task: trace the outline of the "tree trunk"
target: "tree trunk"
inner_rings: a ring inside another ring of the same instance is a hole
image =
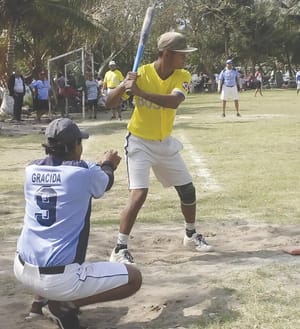
[[[230,54],[229,53],[229,29],[227,27],[226,22],[224,25],[224,49],[226,57],[227,58],[229,58]]]
[[[14,68],[15,62],[15,53],[16,33],[16,25],[15,23],[11,23],[10,25],[9,23],[8,34],[8,41],[7,60],[7,72],[9,77],[12,73]]]

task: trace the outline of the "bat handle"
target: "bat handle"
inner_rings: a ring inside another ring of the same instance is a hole
[[[138,68],[140,64],[141,60],[144,50],[144,45],[142,44],[141,43],[138,47],[138,48],[135,58],[132,70],[133,72],[137,72]]]

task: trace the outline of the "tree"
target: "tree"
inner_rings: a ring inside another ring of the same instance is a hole
[[[55,31],[62,28],[65,24],[71,27],[79,26],[83,29],[91,29],[96,27],[92,19],[84,10],[89,2],[88,1],[70,0],[0,0],[0,19],[2,27],[7,28],[8,34],[8,40],[7,61],[6,63],[8,75],[12,72],[15,61],[15,47],[18,34],[21,31],[30,33],[35,42],[40,43],[47,35],[53,37]]]

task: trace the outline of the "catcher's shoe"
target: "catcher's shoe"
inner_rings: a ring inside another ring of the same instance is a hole
[[[110,258],[110,262],[116,262],[126,264],[136,265],[135,264],[133,257],[129,251],[128,249],[121,249],[117,252],[116,253],[116,248],[114,248],[111,254]]]
[[[184,246],[196,249],[198,251],[205,252],[209,252],[214,251],[214,250],[213,246],[209,245],[201,234],[195,233],[191,236],[193,237],[189,237],[186,235],[185,234],[184,238],[183,242]]]
[[[34,320],[40,318],[44,316],[43,309],[48,303],[48,299],[37,300],[39,301],[34,300],[32,303],[29,313],[25,318],[25,320]],[[75,305],[75,304],[71,302],[66,301],[60,303],[61,307],[61,309],[67,312],[68,311],[72,311],[76,313],[78,315],[81,313],[80,308]]]
[[[25,318],[25,320],[32,320],[37,319],[41,317],[43,317],[43,312],[42,310],[45,305],[47,305],[48,301],[47,299],[42,299],[40,300],[34,300],[31,305],[31,307],[29,313]]]
[[[57,324],[57,326],[61,329],[86,329],[80,325],[78,316],[76,311],[75,310],[71,310],[65,311],[62,306],[57,308],[57,307],[51,304],[54,302],[49,302],[48,305],[43,308],[43,314],[52,321]]]

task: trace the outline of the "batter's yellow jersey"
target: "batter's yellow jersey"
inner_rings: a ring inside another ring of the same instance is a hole
[[[113,71],[111,70],[107,71],[104,77],[104,82],[106,83],[107,87],[108,88],[112,89],[117,87],[124,79],[124,77],[122,73],[118,70],[117,69]]]
[[[177,109],[165,108],[139,97],[134,96],[135,108],[128,126],[128,130],[134,135],[149,140],[163,140],[171,134]],[[164,80],[161,79],[155,70],[154,63],[152,63],[140,67],[138,71],[138,76],[137,83],[138,87],[146,92],[158,94],[163,94],[167,95],[176,92],[181,93],[186,96],[191,77],[190,73],[183,69],[175,70],[171,76]]]

